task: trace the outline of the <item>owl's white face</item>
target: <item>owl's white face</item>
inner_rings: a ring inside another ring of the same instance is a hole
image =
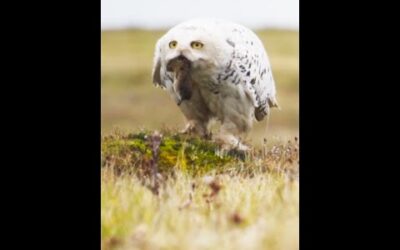
[[[197,31],[185,30],[181,30],[169,33],[168,35],[164,37],[162,46],[161,47],[162,53],[161,53],[164,57],[163,61],[167,64],[172,60],[180,56],[187,58],[191,63],[193,68],[201,68],[206,67],[209,63],[214,63],[217,55],[217,44],[219,44],[215,42],[215,38],[206,36]]]

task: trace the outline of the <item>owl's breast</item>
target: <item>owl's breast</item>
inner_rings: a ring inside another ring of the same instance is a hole
[[[210,113],[210,115],[222,121],[231,116],[241,117],[242,116],[248,119],[248,116],[254,112],[254,108],[251,101],[246,94],[246,92],[243,85],[226,84],[226,83],[217,81],[218,73],[213,71],[206,73],[198,72],[192,76],[201,97]]]
[[[217,80],[219,69],[214,65],[208,65],[201,67],[192,69],[191,74],[192,79],[197,83],[199,89],[200,89],[204,92],[208,92],[216,94],[219,92],[220,88],[220,84],[218,84],[218,80]]]

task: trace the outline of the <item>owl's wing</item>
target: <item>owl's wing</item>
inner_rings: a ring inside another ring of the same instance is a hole
[[[248,30],[237,28],[230,35],[226,41],[229,46],[233,47],[233,51],[230,60],[225,67],[224,74],[219,76],[219,78],[224,80],[225,83],[234,85],[243,84],[246,94],[253,102],[255,109],[255,118],[260,122],[269,112],[269,108],[275,107],[279,107],[276,97],[276,92],[275,85],[268,57],[262,43],[255,34]]]
[[[173,82],[173,75],[171,72],[167,72],[165,63],[162,60],[161,56],[162,50],[161,45],[162,41],[161,37],[157,42],[155,47],[155,51],[154,55],[152,73],[152,79],[153,83],[157,86],[159,86],[164,89],[167,88],[167,89],[171,87]]]
[[[164,85],[161,79],[161,56],[160,58],[161,51],[160,42],[161,44],[161,39],[159,39],[156,44],[155,49],[154,57],[153,61],[152,76],[152,80],[153,82],[156,86],[159,85],[163,86]]]

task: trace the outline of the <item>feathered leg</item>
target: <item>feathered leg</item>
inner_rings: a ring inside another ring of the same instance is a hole
[[[223,150],[229,150],[236,149],[242,151],[247,151],[251,148],[240,141],[239,134],[246,132],[238,128],[238,126],[234,123],[230,121],[224,121],[221,127],[220,132],[216,135],[215,135],[214,139],[217,143],[221,144]]]
[[[181,133],[186,134],[196,134],[204,138],[209,138],[209,134],[207,131],[207,125],[206,123],[194,120],[189,120],[186,125],[184,129],[181,132]]]

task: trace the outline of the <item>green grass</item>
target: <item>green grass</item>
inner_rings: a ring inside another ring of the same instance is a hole
[[[299,168],[298,141],[294,139],[298,134],[298,32],[271,30],[256,31],[264,43],[270,57],[274,76],[276,80],[279,100],[282,110],[274,110],[268,122],[256,123],[247,139],[255,148],[245,156],[234,154],[221,154],[217,145],[194,137],[179,135],[176,131],[184,127],[184,118],[167,93],[153,86],[151,82],[151,70],[154,44],[164,31],[125,30],[102,32],[101,93],[102,122],[101,211],[101,237],[102,249],[247,249],[290,250],[299,249],[299,185],[298,174]],[[150,140],[154,130],[161,131],[162,138],[158,147],[154,140]],[[153,156],[154,147],[158,156]]]

